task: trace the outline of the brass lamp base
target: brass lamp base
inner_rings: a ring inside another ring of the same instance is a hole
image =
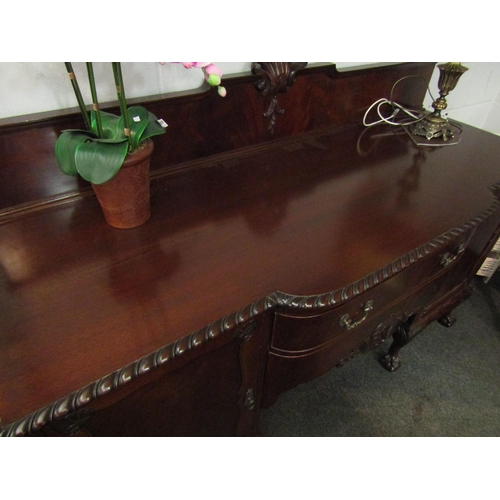
[[[417,146],[449,146],[457,144],[460,142],[460,135],[461,129],[447,122],[439,126],[439,127],[423,119],[421,122],[403,127],[404,129]]]
[[[417,144],[423,146],[427,144],[429,146],[439,143],[439,144],[448,143],[447,145],[456,144],[460,141],[460,137],[456,137],[457,132],[461,132],[459,128],[451,124],[449,121],[442,118],[439,120],[433,120],[430,116],[404,128],[413,138]]]
[[[445,119],[433,119],[432,115],[427,118],[425,118],[415,124],[408,126],[409,129],[412,134],[424,137],[428,140],[440,138],[443,141],[447,141],[454,138],[456,129]]]
[[[447,119],[440,115],[447,107],[446,97],[456,86],[460,77],[469,69],[459,63],[455,62],[445,63],[438,65],[440,75],[438,85],[440,95],[433,103],[434,112],[430,113],[421,120],[407,127],[409,133],[414,136],[423,137],[428,141],[439,140],[443,142],[449,142],[454,139],[454,132],[460,129],[450,124]],[[453,141],[454,144],[459,141]]]

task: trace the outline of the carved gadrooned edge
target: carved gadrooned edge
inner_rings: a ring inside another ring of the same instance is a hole
[[[280,308],[311,312],[326,311],[370,289],[447,244],[456,238],[469,232],[487,219],[500,207],[500,182],[490,188],[495,196],[495,201],[487,210],[455,229],[449,231],[389,264],[378,271],[344,288],[325,294],[306,296],[291,295],[279,291],[271,294],[192,333],[112,373],[57,401],[46,406],[35,412],[0,429],[0,437],[20,436],[32,434],[51,422],[63,419],[73,412],[83,408],[93,401],[125,385],[140,376],[196,348],[245,323],[271,309]],[[236,333],[241,337],[253,333],[244,328]]]
[[[459,227],[450,230],[403,256],[397,259],[375,272],[341,289],[323,294],[306,296],[289,294],[279,291],[275,293],[278,307],[285,309],[311,313],[324,312],[352,299],[381,283],[413,264],[444,247],[458,237],[465,235],[473,230],[496,212],[500,205],[499,199],[500,195],[500,181],[490,188],[495,197],[494,201],[490,207],[479,215],[472,218]]]
[[[127,384],[133,380],[198,347],[243,324],[275,307],[276,301],[274,293],[264,298],[260,299],[245,307],[220,319],[201,329],[195,331],[179,340],[143,357],[119,370],[111,373],[75,392],[27,416],[4,427],[0,433],[0,437],[8,437],[28,435],[35,433],[49,423],[63,419],[72,413],[83,408],[93,401]],[[240,331],[236,330],[236,334],[245,337],[253,333],[253,322],[249,331],[244,328]]]
[[[268,129],[272,134],[274,131],[278,113],[282,115],[285,111],[278,103],[278,94],[287,92],[294,83],[296,78],[296,73],[307,66],[307,62],[254,62],[251,67],[252,73],[260,77],[255,86],[262,97],[271,96],[271,100],[267,110],[263,115],[269,119]]]

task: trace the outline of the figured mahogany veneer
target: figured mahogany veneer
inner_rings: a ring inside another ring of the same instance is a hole
[[[113,229],[105,223],[96,200],[86,186],[41,185],[42,180],[30,176],[35,161],[29,153],[8,155],[1,175],[19,166],[11,201],[5,199],[0,224],[0,415],[3,435],[252,435],[257,433],[259,408],[273,403],[281,392],[318,376],[392,336],[394,341],[382,365],[393,372],[401,365],[399,349],[433,320],[442,318],[471,293],[472,278],[499,234],[500,138],[465,125],[459,145],[440,148],[418,148],[404,131],[387,127],[363,128],[357,118],[374,100],[389,92],[393,83],[403,75],[421,72],[430,77],[433,65],[407,64],[340,75],[329,68],[298,69],[292,86],[277,98],[285,112],[277,116],[272,135],[266,115],[269,103],[256,87],[258,74],[227,81],[228,95],[221,103],[216,128],[209,132],[193,117],[180,126],[189,148],[172,147],[169,131],[156,147],[156,166],[152,174],[152,216],[146,225],[130,230]],[[201,116],[208,98],[205,94],[154,101],[154,106],[185,111],[185,117]],[[65,117],[24,126],[6,126],[2,141],[9,135],[49,137]],[[36,163],[45,165],[50,178],[53,159],[48,150]],[[412,98],[424,99],[420,89]]]

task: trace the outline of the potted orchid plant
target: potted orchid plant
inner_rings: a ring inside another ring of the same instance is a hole
[[[146,222],[150,215],[149,176],[150,157],[153,150],[152,137],[165,133],[166,123],[141,106],[127,107],[121,67],[121,63],[113,62],[112,67],[120,110],[120,116],[100,110],[98,100],[92,63],[86,63],[88,77],[92,99],[92,110],[88,113],[71,63],[65,63],[86,128],[85,130],[63,130],[55,145],[55,154],[59,167],[64,174],[75,176],[79,175],[84,179],[90,182],[102,207],[106,221],[112,226],[122,228],[135,227]],[[218,88],[219,95],[225,96],[225,89],[220,86],[222,73],[219,68],[211,63],[181,63],[187,68],[201,68],[208,83]]]

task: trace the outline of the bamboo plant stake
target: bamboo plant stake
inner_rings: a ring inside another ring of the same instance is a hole
[[[89,117],[81,93],[72,65],[70,62],[65,62],[66,69],[68,73],[81,113],[88,131],[92,131]]]
[[[95,112],[98,136],[102,139],[103,135],[102,122],[100,112],[97,96],[93,67],[93,63],[87,61],[87,70],[89,81],[91,93],[93,105],[93,109]]]
[[[117,62],[113,62],[112,64],[115,82],[117,94],[119,102],[121,113],[123,117],[124,121],[124,132],[128,140],[130,148],[132,145],[130,133],[130,122],[129,117],[127,112],[125,92],[124,93],[123,79],[121,69],[121,63]]]

